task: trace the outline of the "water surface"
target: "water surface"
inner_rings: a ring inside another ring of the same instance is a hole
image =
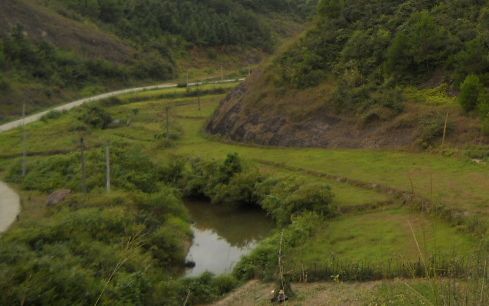
[[[184,276],[197,276],[207,271],[217,275],[230,272],[239,259],[254,249],[259,241],[267,236],[273,228],[273,221],[269,218],[260,210],[238,209],[214,205],[204,202],[187,202],[186,206],[194,223],[192,227],[194,234],[192,245],[186,259],[195,262],[196,266],[192,269],[187,269]]]

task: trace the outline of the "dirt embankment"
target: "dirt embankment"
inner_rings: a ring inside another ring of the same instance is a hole
[[[336,148],[403,149],[418,149],[422,147],[435,146],[441,144],[445,115],[450,112],[446,142],[453,144],[469,144],[487,142],[481,136],[478,119],[464,116],[456,105],[436,106],[406,101],[403,113],[396,114],[390,109],[380,107],[361,114],[338,113],[331,104],[330,100],[334,89],[334,84],[328,83],[312,89],[302,90],[287,89],[284,93],[273,86],[273,80],[257,71],[253,77],[231,93],[223,100],[207,126],[208,132],[236,141],[263,145]]]

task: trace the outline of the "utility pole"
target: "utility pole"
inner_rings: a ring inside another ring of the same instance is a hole
[[[166,137],[168,141],[169,138],[169,108],[171,107],[167,106],[166,107]]]
[[[197,83],[197,95],[198,109],[199,113],[201,111],[201,107],[200,94],[200,90],[199,85],[201,84]]]
[[[80,144],[81,164],[81,189],[83,193],[87,193],[86,178],[86,174],[85,155],[84,153],[85,149],[85,145],[83,135],[80,139]]]
[[[110,147],[108,142],[106,145],[105,155],[106,153],[106,189],[107,193],[110,193],[111,189],[111,176],[110,157]]]
[[[27,161],[26,134],[25,126],[26,122],[25,123],[26,109],[26,104],[27,103],[23,102],[22,113],[22,148],[23,152],[22,155],[22,177],[26,177],[27,168],[27,164],[26,166]]]

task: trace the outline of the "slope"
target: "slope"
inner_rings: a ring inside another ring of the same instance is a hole
[[[225,99],[208,127],[209,132],[227,136],[235,140],[275,145],[363,148],[413,148],[436,146],[442,142],[445,129],[448,143],[459,144],[486,142],[485,132],[488,120],[486,87],[489,68],[486,55],[489,51],[487,23],[489,8],[483,2],[451,1],[336,1],[322,0],[314,25],[287,49],[261,68],[248,82]],[[465,88],[469,93],[458,98],[458,93]],[[463,105],[465,95],[470,102]],[[444,124],[449,113],[446,131]]]
[[[314,1],[297,0],[289,1],[285,7],[283,2],[271,2],[264,5],[259,1],[161,1],[145,0],[123,1],[69,1],[8,0],[0,2],[0,121],[7,121],[21,116],[22,104],[26,103],[28,113],[36,112],[61,102],[119,88],[167,80],[184,79],[188,71],[192,80],[243,74],[248,71],[248,67],[257,63],[271,52],[279,41],[297,31],[308,14],[307,8],[314,7]]]

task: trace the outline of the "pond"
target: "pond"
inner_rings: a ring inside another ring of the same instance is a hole
[[[246,255],[256,247],[257,243],[268,235],[273,228],[273,221],[264,214],[264,212],[256,209],[244,209],[232,208],[215,205],[205,202],[187,202],[185,205],[189,211],[193,224],[194,238],[186,259],[195,263],[195,267],[185,271],[185,276],[190,277],[199,275],[207,271],[217,275],[231,272],[235,264],[239,261],[242,256]]]

